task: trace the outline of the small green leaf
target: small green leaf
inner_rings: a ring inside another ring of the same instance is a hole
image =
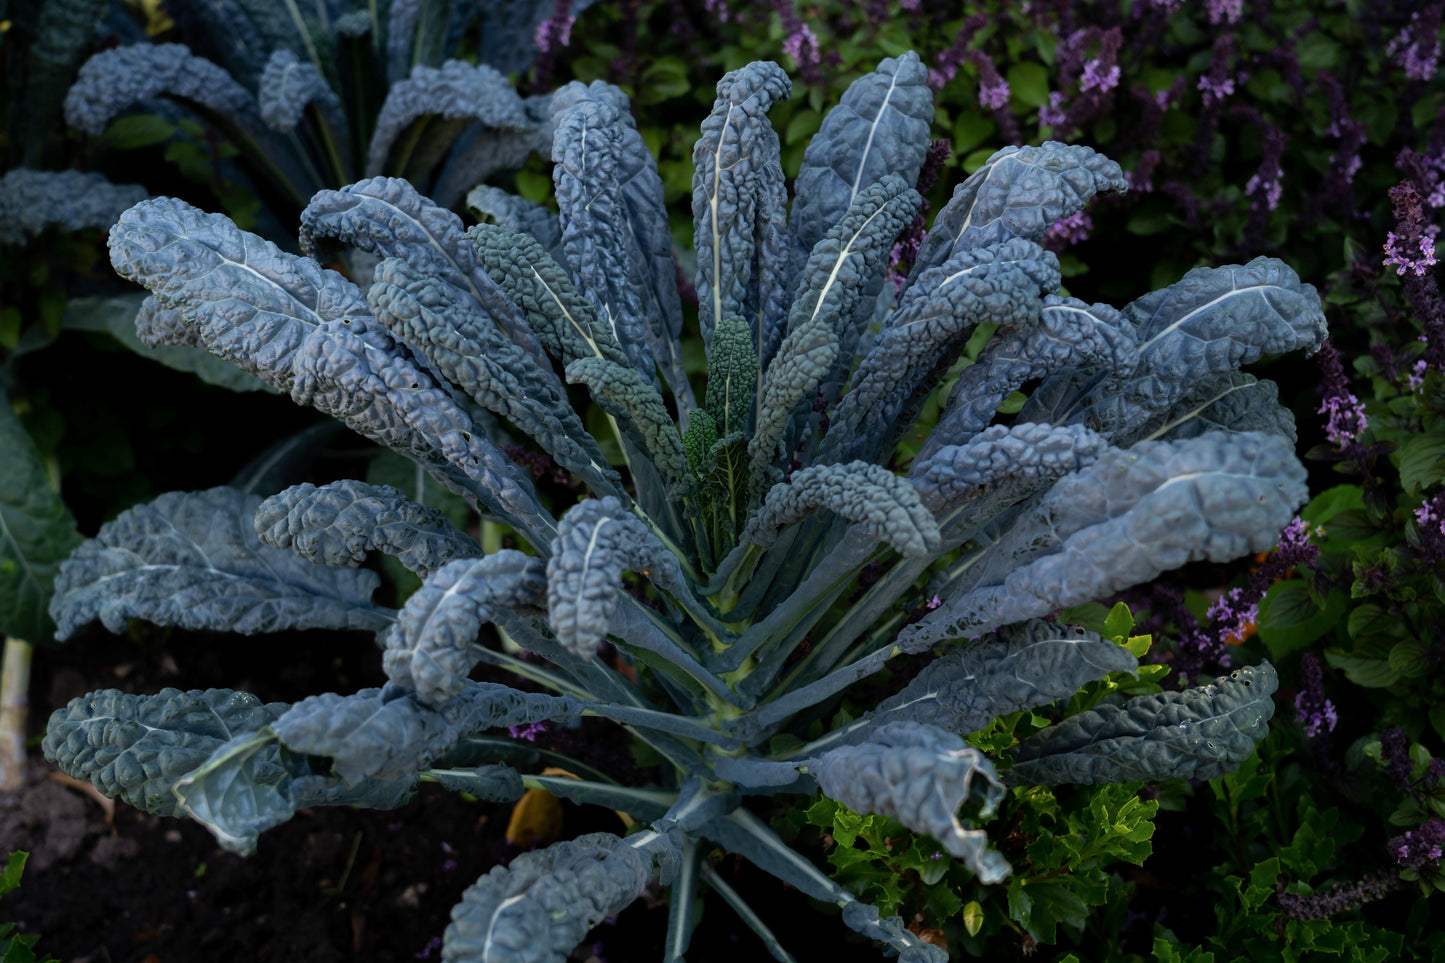
[[[553,193],[553,182],[550,177],[533,171],[523,169],[516,172],[515,181],[517,192],[521,197],[534,203],[546,203]]]
[[[0,874],[0,895],[10,892],[19,886],[24,867],[28,857],[28,853],[24,851],[14,851],[9,854],[7,865]]]
[[[954,127],[953,147],[956,153],[965,153],[988,141],[996,131],[996,123],[984,116],[974,111],[965,111],[960,116]]]
[[[1140,636],[1129,636],[1123,645],[1127,650],[1137,658],[1142,658],[1148,652],[1152,645],[1152,635],[1142,635]]]
[[[1429,665],[1431,649],[1430,644],[1419,638],[1409,638],[1397,643],[1389,650],[1388,663],[1390,669],[1405,678],[1417,678],[1424,675]]]
[[[154,145],[170,139],[176,132],[175,125],[161,117],[153,114],[137,114],[118,118],[108,127],[99,142],[102,149],[121,151],[134,150]]]
[[[1370,688],[1383,688],[1392,685],[1400,679],[1399,674],[1390,667],[1387,660],[1378,658],[1365,658],[1347,655],[1339,650],[1326,650],[1326,661],[1333,667],[1342,670],[1351,681],[1358,685]]]
[[[965,904],[962,913],[962,921],[966,931],[971,937],[977,935],[984,923],[984,914],[981,904],[975,900]]]
[[[1257,624],[1258,636],[1268,649],[1272,660],[1281,661],[1288,654],[1313,642],[1334,628],[1343,616],[1347,603],[1343,593],[1331,591],[1322,610],[1311,597],[1306,583],[1298,578],[1273,583],[1260,603]]]
[[[1414,436],[1404,443],[1397,455],[1401,482],[1406,492],[1412,495],[1418,494],[1422,489],[1430,487],[1445,479],[1445,433],[1433,432]]]
[[[795,112],[785,128],[783,143],[788,144],[794,144],[808,141],[821,127],[823,116],[820,112],[805,108]]]
[[[1039,108],[1048,102],[1048,75],[1046,69],[1040,64],[1025,61],[1016,63],[1008,69],[1007,80],[1012,100],[1028,108]]]
[[[1102,635],[1106,638],[1117,640],[1126,639],[1136,623],[1126,603],[1120,602],[1114,605],[1105,620]]]
[[[1340,512],[1350,509],[1362,510],[1364,506],[1362,489],[1357,485],[1346,484],[1332,487],[1315,496],[1300,512],[1301,519],[1311,526],[1324,525]]]

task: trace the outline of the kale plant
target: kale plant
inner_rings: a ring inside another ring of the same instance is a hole
[[[447,205],[457,204],[465,191],[498,171],[510,169],[550,143],[547,96],[522,97],[506,76],[529,68],[556,4],[547,0],[455,4],[424,0],[358,3],[353,0],[327,0],[305,5],[244,0],[180,0],[166,5],[171,16],[160,42],[151,42],[136,24],[113,10],[102,0],[48,0],[33,27],[36,51],[31,57],[36,96],[14,110],[23,125],[52,119],[37,112],[63,97],[64,124],[90,138],[89,161],[101,154],[167,144],[166,156],[187,179],[210,187],[239,219],[262,217],[257,201],[273,210],[266,227],[287,223],[316,191],[384,172],[407,177]],[[112,186],[96,173],[81,191],[78,171],[39,171],[28,151],[17,168],[0,181],[0,241],[18,242],[51,224],[106,226],[134,200],[135,185]],[[67,90],[73,55],[93,35],[108,33],[127,41],[101,50],[83,64]],[[589,0],[575,0],[563,8],[574,14],[589,6]]]
[[[61,567],[52,611],[63,637],[96,617],[115,632],[131,619],[247,633],[322,626],[377,631],[387,685],[272,705],[232,690],[91,693],[54,713],[43,747],[65,770],[138,807],[202,821],[225,847],[243,852],[298,808],[323,804],[402,805],[424,779],[490,799],[516,799],[527,787],[628,812],[648,827],[624,839],[598,833],[523,855],[468,888],[443,941],[445,960],[562,960],[593,924],[625,907],[653,880],[672,887],[667,959],[686,950],[700,886],[717,889],[782,959],[791,958],[723,882],[698,872],[704,841],[738,854],[810,896],[840,906],[844,923],[915,962],[945,955],[831,880],[741,803],[744,796],[811,791],[928,834],[986,884],[1005,880],[1011,868],[978,827],[1011,787],[1221,775],[1249,756],[1271,717],[1275,672],[1266,662],[1198,687],[1095,706],[990,757],[963,739],[1003,714],[1056,702],[1092,680],[1138,668],[1128,648],[1046,617],[1197,559],[1225,560],[1267,549],[1307,494],[1290,418],[1270,385],[1237,370],[1264,355],[1317,347],[1325,333],[1318,296],[1277,259],[1197,271],[1120,309],[1061,296],[1057,258],[1035,241],[1098,193],[1125,189],[1120,167],[1087,147],[1056,144],[1001,150],[961,185],[937,217],[896,300],[884,277],[894,240],[915,216],[933,106],[922,62],[908,53],[854,83],[810,144],[790,212],[768,108],[790,95],[789,77],[773,63],[754,63],[725,76],[694,153],[696,288],[709,374],[700,405],[682,367],[682,311],[660,182],[620,91],[601,83],[565,87],[552,99],[557,215],[515,202],[506,220],[469,228],[401,180],[374,178],[316,196],[301,218],[305,250],[327,241],[356,245],[379,259],[364,288],[174,198],[147,199],[124,214],[110,235],[114,266],[152,291],[155,335],[199,344],[410,459],[513,531],[519,547],[490,551],[396,489],[349,481],[293,487],[264,500],[228,488],[169,494],[117,517]],[[488,730],[586,714],[621,723],[665,762],[657,786],[526,775],[508,765],[516,745]],[[549,505],[493,438],[502,419],[589,489],[575,505]],[[866,715],[829,727],[840,694],[900,656],[941,651],[917,676]],[[394,556],[425,580],[398,612],[372,602],[377,576],[359,565],[374,550]],[[605,449],[568,401],[567,384],[585,386],[614,436]],[[467,678],[480,661],[514,670],[530,691]],[[925,439],[910,433],[931,398],[943,409]]]

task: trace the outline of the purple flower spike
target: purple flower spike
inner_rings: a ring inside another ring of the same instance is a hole
[[[1413,14],[1409,25],[1400,31],[1386,46],[1386,55],[1394,58],[1409,79],[1422,82],[1427,81],[1435,75],[1441,50],[1439,35],[1442,18],[1445,13],[1445,3],[1436,3]]]
[[[1303,676],[1300,689],[1295,700],[1298,720],[1304,725],[1307,737],[1313,739],[1325,732],[1332,732],[1337,724],[1337,715],[1333,704],[1324,696],[1323,671],[1319,658],[1312,653],[1306,653],[1302,659]]]
[[[1445,842],[1445,820],[1433,819],[1409,831],[1388,841],[1387,846],[1389,853],[1401,867],[1409,869],[1418,869],[1426,864],[1440,859]]]

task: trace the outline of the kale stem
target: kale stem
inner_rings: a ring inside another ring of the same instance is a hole
[[[332,169],[334,181],[338,186],[348,184],[352,180],[348,164],[341,156],[330,126],[322,112],[314,101],[306,106],[313,122],[313,126],[318,130],[322,145]]]

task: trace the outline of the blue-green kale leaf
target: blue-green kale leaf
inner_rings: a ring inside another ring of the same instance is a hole
[[[311,628],[381,629],[392,623],[392,612],[369,601],[380,580],[373,571],[317,567],[291,552],[260,543],[251,521],[262,499],[225,487],[192,493],[173,492],[123,512],[81,546],[60,567],[50,608],[61,640],[98,617],[111,632],[124,632],[126,620],[134,618],[196,630],[208,629],[249,634]]]
[[[358,567],[372,550],[395,556],[408,569],[423,578],[453,559],[481,557],[484,553],[475,540],[454,528],[442,512],[413,502],[396,489],[348,479],[318,487],[304,482],[267,499],[255,510],[254,525],[261,542],[279,549],[289,549],[318,565]]]
[[[1206,685],[1133,698],[1120,705],[1106,705],[1075,715],[1022,741],[1011,752],[1015,764],[1003,776],[1010,785],[1116,782],[1178,778],[1211,779],[1232,771],[1254,752],[1254,742],[1264,737],[1274,712],[1273,694],[1278,684],[1277,673],[1268,662],[1239,669]]]

